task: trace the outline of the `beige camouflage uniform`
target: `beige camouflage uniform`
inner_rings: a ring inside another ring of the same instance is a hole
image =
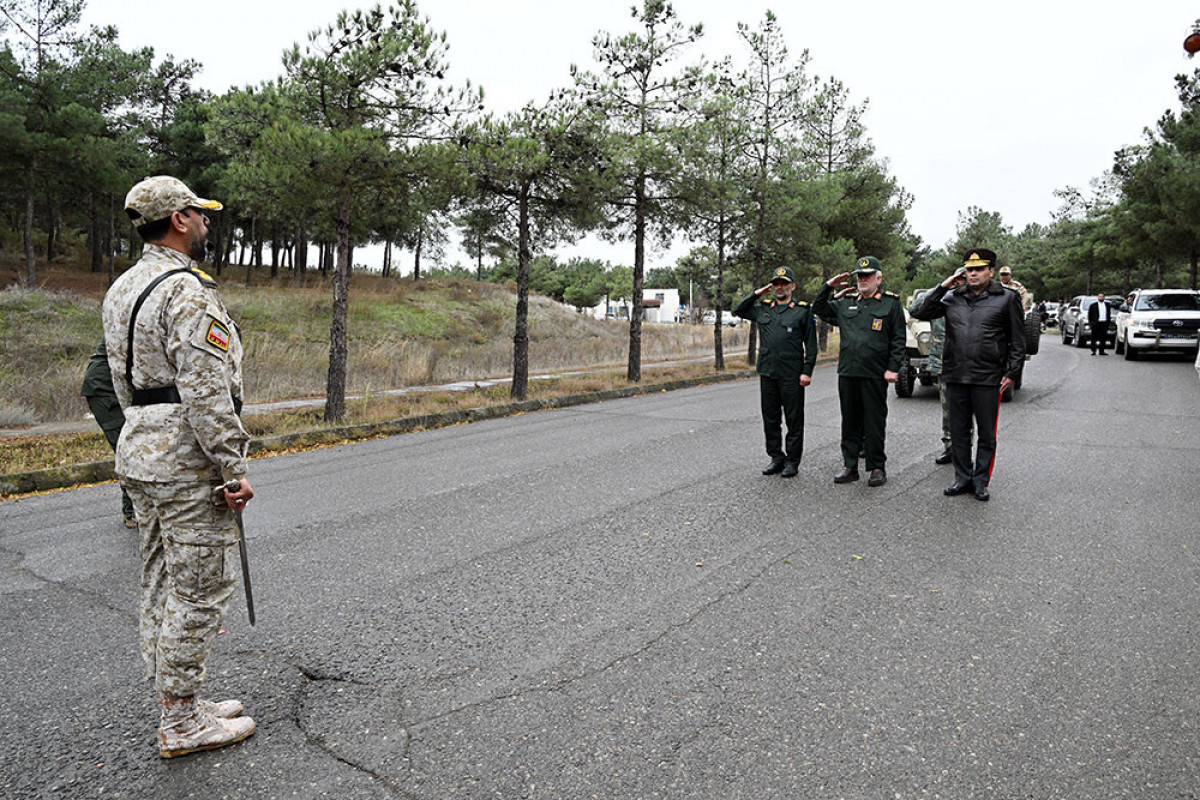
[[[235,584],[237,528],[234,515],[217,490],[224,481],[245,477],[248,437],[235,412],[233,397],[242,398],[242,346],[238,332],[217,294],[214,284],[185,253],[149,243],[141,260],[112,285],[103,306],[105,337],[114,387],[127,419],[116,452],[116,471],[135,504],[140,531],[143,566],[141,582],[140,639],[146,674],[160,692],[181,697],[197,695],[204,676],[204,667]],[[137,389],[175,386],[182,402],[134,406],[126,371],[128,325],[133,305],[145,287],[158,275],[183,266],[195,270],[166,277],[147,297],[137,316],[132,374]]]

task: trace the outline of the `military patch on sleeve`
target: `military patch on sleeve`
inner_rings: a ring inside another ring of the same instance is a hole
[[[230,333],[227,327],[217,320],[212,320],[208,328],[205,338],[207,343],[224,352],[228,352],[230,340]]]
[[[871,329],[875,331],[882,331],[883,319],[881,318],[876,318],[872,320]]]

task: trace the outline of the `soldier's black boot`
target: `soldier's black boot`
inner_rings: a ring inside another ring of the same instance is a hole
[[[762,475],[772,475],[780,473],[784,469],[785,461],[783,457],[772,458],[770,463],[762,471]]]
[[[935,458],[935,464],[940,465],[945,465],[952,462],[952,452],[951,447],[947,445],[942,454],[941,454]]]
[[[788,461],[784,465],[782,470],[781,477],[786,478],[790,478],[795,477],[798,473],[798,465],[796,462]]]
[[[884,485],[887,481],[886,473],[883,468],[876,468],[871,470],[870,476],[868,480],[868,486],[875,487]]]

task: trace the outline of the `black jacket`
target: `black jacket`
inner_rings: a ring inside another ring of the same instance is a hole
[[[917,319],[930,320],[945,316],[946,331],[941,378],[943,382],[990,385],[999,385],[1002,377],[1017,378],[1023,364],[1025,351],[1022,303],[1018,293],[993,280],[982,295],[972,296],[964,285],[950,291],[940,285],[929,292],[913,314]]]

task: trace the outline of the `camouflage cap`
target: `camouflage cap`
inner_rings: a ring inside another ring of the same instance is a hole
[[[220,202],[199,197],[181,181],[171,176],[155,176],[146,178],[134,186],[126,196],[125,205],[126,210],[135,227],[166,218],[174,212],[193,207],[215,210],[220,210],[224,207]]]
[[[771,283],[782,281],[789,283],[795,283],[795,278],[793,270],[789,267],[785,266],[780,266],[775,269],[772,274]]]
[[[855,274],[859,276],[868,276],[877,273],[881,273],[882,269],[879,260],[872,256],[862,256],[857,261]]]

